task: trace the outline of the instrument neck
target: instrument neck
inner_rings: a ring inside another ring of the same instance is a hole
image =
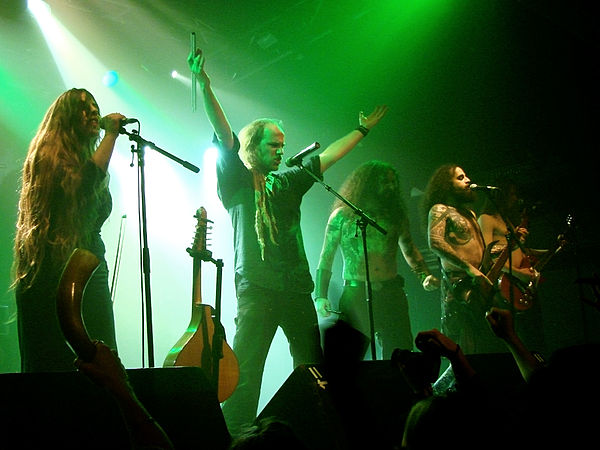
[[[193,256],[193,272],[192,299],[193,305],[202,305],[202,295],[201,272],[201,265],[202,261],[199,256]]]

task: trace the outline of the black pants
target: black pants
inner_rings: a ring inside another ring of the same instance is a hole
[[[246,426],[251,424],[256,417],[265,362],[273,339],[278,327],[281,327],[289,343],[294,367],[303,364],[322,362],[322,356],[317,318],[311,295],[307,293],[299,293],[276,291],[242,282],[237,282],[237,303],[236,332],[233,343],[233,350],[238,360],[240,371],[239,383],[231,397],[223,403],[223,412],[230,432],[234,437]]]
[[[398,348],[412,350],[413,346],[413,340],[410,322],[407,298],[404,291],[404,279],[399,276],[389,281],[372,283],[372,299],[374,329],[376,338],[383,350],[383,359],[389,359],[394,349]],[[339,303],[341,314],[340,318],[369,337],[371,331],[366,293],[365,282],[350,282],[346,281]]]

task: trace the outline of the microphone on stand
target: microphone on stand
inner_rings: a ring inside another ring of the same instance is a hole
[[[120,120],[120,126],[122,127],[129,124],[135,123],[139,123],[139,120],[134,118],[125,118]],[[107,129],[105,127],[104,118],[100,118],[99,123],[100,128],[105,129]]]
[[[480,191],[484,191],[488,192],[493,191],[497,191],[502,190],[498,187],[486,185],[478,185],[474,183],[472,183],[468,186],[471,190]]]
[[[289,167],[295,166],[301,163],[302,159],[309,154],[316,150],[320,148],[320,144],[318,142],[314,142],[314,143],[310,145],[285,161],[286,166]]]

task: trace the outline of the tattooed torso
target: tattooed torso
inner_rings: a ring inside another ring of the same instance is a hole
[[[375,281],[382,281],[394,278],[397,274],[397,263],[399,228],[396,224],[378,218],[372,217],[379,225],[387,231],[385,235],[372,227],[367,227],[367,240],[368,262],[370,270],[370,280]],[[365,264],[362,235],[354,217],[347,218],[340,213],[333,218],[332,225],[339,227],[340,237],[340,246],[344,261],[343,278],[348,279],[365,280]]]
[[[479,226],[474,215],[466,216],[453,207],[437,204],[431,208],[429,216],[429,241],[431,249],[439,256],[445,270],[465,270],[466,264],[478,267],[481,262],[485,246],[480,231]]]

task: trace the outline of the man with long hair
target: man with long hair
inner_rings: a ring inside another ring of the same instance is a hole
[[[89,334],[116,350],[116,341],[113,312],[108,285],[108,269],[104,258],[105,247],[100,234],[101,226],[111,213],[112,201],[108,187],[107,169],[124,115],[113,113],[101,118],[99,108],[92,94],[85,90],[75,88],[62,93],[48,109],[30,146],[22,169],[22,180],[15,240],[15,258],[14,263],[19,347],[22,372],[63,371],[73,370],[74,354],[67,345],[60,329],[56,312],[56,292],[63,268],[73,250],[78,247],[88,249],[100,259],[100,265],[88,284],[82,303],[82,313]],[[104,137],[99,139],[101,124],[105,129]]]
[[[230,215],[234,231],[234,257],[237,304],[236,331],[232,348],[239,361],[240,380],[236,390],[222,407],[231,435],[238,435],[244,426],[250,424],[256,416],[265,361],[275,333],[280,326],[289,342],[294,365],[320,362],[322,357],[317,319],[311,296],[314,286],[305,252],[300,225],[300,205],[303,197],[314,182],[310,174],[298,167],[276,173],[282,161],[285,135],[280,122],[272,119],[259,119],[242,128],[238,139],[211,87],[210,80],[204,69],[204,55],[199,49],[188,56],[189,68],[197,75],[207,116],[214,130],[216,143],[219,149],[217,165],[218,195]],[[318,177],[357,145],[386,113],[387,107],[379,106],[369,115],[359,114],[359,126],[327,147],[320,155],[314,156],[303,165]]]
[[[506,259],[498,285],[509,309],[514,309],[514,321],[518,332],[529,348],[542,352],[545,346],[543,332],[542,312],[540,299],[534,294],[541,274],[535,268],[536,263],[548,250],[533,249],[528,246],[527,240],[529,236],[529,213],[524,200],[520,198],[518,184],[509,178],[504,177],[493,183],[500,188],[485,197],[485,201],[478,219],[486,244],[495,243],[490,250],[491,258],[497,258],[506,248],[510,239],[513,250]]]
[[[474,191],[470,189],[471,181],[462,168],[455,164],[447,164],[438,168],[429,180],[421,205],[428,231],[428,242],[431,249],[438,257],[441,263],[442,281],[441,290],[442,310],[441,327],[443,333],[459,344],[465,353],[477,353],[503,350],[486,323],[485,315],[490,299],[481,293],[493,291],[492,283],[481,270],[486,246],[472,205],[476,199]]]
[[[515,233],[512,237],[514,249],[503,268],[503,272],[509,272],[524,283],[529,282],[534,274],[530,266],[526,262],[527,255],[523,251],[523,246],[529,233],[527,227],[527,213],[518,194],[517,185],[509,180],[500,180],[496,183],[499,187],[498,192],[490,193],[484,200],[484,205],[478,219],[486,244],[497,242],[491,250],[491,255],[496,256],[506,247],[509,231]],[[516,245],[517,238],[522,246]]]
[[[431,273],[421,253],[413,241],[408,217],[401,193],[398,173],[392,165],[379,160],[371,160],[358,167],[346,178],[340,190],[340,195],[374,219],[386,231],[385,235],[372,228],[367,231],[367,253],[373,298],[374,330],[384,358],[389,359],[394,349],[399,348],[411,350],[413,342],[409,314],[408,303],[404,289],[404,278],[398,274],[397,257],[399,247],[406,262],[418,278],[425,290],[433,290],[439,286],[439,281]],[[344,288],[339,302],[340,318],[369,337],[371,332],[366,297],[366,264],[361,233],[357,223],[358,217],[350,207],[339,198],[333,202],[332,212],[328,221],[316,276],[315,300],[318,313],[323,317],[330,316],[332,308],[328,293],[334,259],[339,247],[342,252]]]

